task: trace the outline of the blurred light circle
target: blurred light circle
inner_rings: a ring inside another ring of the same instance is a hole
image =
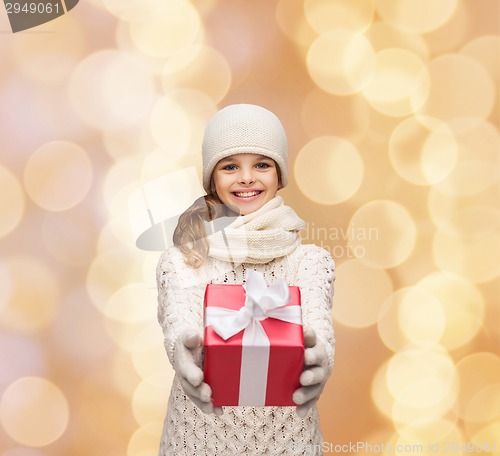
[[[105,203],[111,215],[115,216],[127,213],[128,207],[128,199],[134,187],[140,179],[141,171],[144,160],[144,155],[131,155],[116,162],[108,167],[104,180],[102,191]]]
[[[467,43],[460,51],[461,54],[466,55],[475,59],[482,64],[489,73],[493,81],[498,81],[500,77],[500,67],[499,63],[500,47],[500,37],[497,35],[483,35]]]
[[[148,287],[146,283],[131,283],[120,288],[110,297],[104,309],[104,314],[108,319],[127,324],[141,323],[151,318],[151,308],[144,304],[148,302],[156,303],[157,299],[157,291]]]
[[[500,420],[500,382],[485,386],[476,394],[471,398],[466,407],[463,416],[465,421],[480,423],[490,422],[496,420]]]
[[[348,237],[348,245],[355,256],[362,262],[371,267],[380,268],[392,268],[405,261],[413,250],[416,242],[417,231],[414,220],[406,208],[400,204],[389,200],[376,200],[365,204],[355,212],[349,224]]]
[[[363,436],[363,441],[354,442],[355,449],[356,447],[355,453],[360,456],[366,456],[388,452],[390,443],[389,439],[391,438],[393,429],[386,427],[377,427],[377,429],[370,430],[368,434],[364,433]],[[347,445],[343,447],[340,445],[336,447],[337,452],[346,452]],[[336,449],[332,442],[332,449]]]
[[[66,15],[64,20],[51,23],[51,33],[40,33],[34,36],[26,34],[20,39],[12,41],[11,45],[14,58],[19,68],[25,76],[32,81],[56,87],[60,84],[64,84],[76,63],[83,57],[87,43],[85,39],[83,23],[73,15]]]
[[[106,362],[111,352],[114,347],[103,326],[102,319],[96,308],[89,303],[86,289],[76,286],[65,296],[64,304],[50,327],[51,339],[57,346],[58,354],[66,368],[80,369],[87,365],[92,365],[101,361]],[[83,347],[81,340],[86,340]]]
[[[450,235],[441,231],[437,231],[434,236],[433,247],[433,256],[436,263],[440,269],[453,272],[463,276],[475,283],[480,283],[487,282],[494,279],[500,275],[500,230],[497,230],[475,239],[468,239]]]
[[[134,18],[136,14],[140,13],[139,3],[135,0],[99,0],[102,4],[111,14],[120,19],[124,21],[129,21]]]
[[[379,313],[377,325],[379,334],[385,345],[393,351],[397,351],[409,343],[426,342],[438,342],[444,332],[445,316],[439,301],[429,292],[419,287],[400,288],[386,300]]]
[[[432,222],[444,233],[450,236],[460,238],[466,240],[476,240],[484,236],[488,236],[500,229],[500,220],[499,211],[500,195],[495,187],[491,187],[487,190],[468,197],[462,196],[454,196],[444,192],[436,185],[430,189],[428,200],[428,208]]]
[[[54,213],[47,213],[44,218],[41,229],[45,248],[53,257],[62,263],[74,266],[80,266],[88,264],[92,259],[94,252],[96,232],[96,220],[92,219],[93,215],[90,211],[76,210],[67,210],[69,211]]]
[[[3,148],[10,151],[2,154],[2,162],[6,165],[14,165],[16,170],[25,165],[28,158],[33,151],[45,143],[61,137],[70,138],[81,138],[87,134],[86,126],[82,124],[75,114],[65,90],[67,78],[65,77],[63,82],[57,82],[54,88],[41,83],[34,83],[26,79],[24,75],[12,68],[2,72],[0,91],[0,116],[2,120],[0,135],[3,139]],[[38,32],[34,34],[28,31],[22,33],[26,36],[36,37]],[[23,109],[28,105],[30,109]]]
[[[11,171],[0,164],[0,186],[2,190],[0,193],[0,212],[2,216],[0,219],[0,238],[4,237],[16,229],[22,219],[25,209],[25,199],[23,190],[16,176]]]
[[[307,56],[307,68],[312,79],[319,87],[329,93],[339,95],[349,95],[360,91],[366,86],[372,77],[375,67],[374,51],[369,41],[364,35],[340,29],[327,32],[319,36],[310,47]]]
[[[151,217],[157,216],[156,211],[151,212],[155,201],[161,207],[162,195],[157,193],[154,197],[144,200],[143,186],[144,182],[142,182],[130,179],[128,184],[120,187],[120,181],[111,182],[113,180],[107,178],[105,192],[110,215],[107,221],[101,228],[98,247],[100,249],[109,246],[115,247],[120,244],[126,246],[135,247],[136,238],[153,224]],[[166,238],[159,232],[153,235],[155,241],[163,242]],[[140,167],[142,163],[138,163],[137,169],[129,168],[134,174],[141,171]],[[116,168],[124,164],[124,159],[113,167]],[[127,177],[116,174],[114,177]],[[133,198],[135,192],[136,199]],[[134,204],[128,204],[134,201]],[[137,198],[141,198],[139,202]]]
[[[399,313],[399,324],[403,332],[410,342],[419,342],[423,341],[438,342],[445,329],[445,315],[438,301],[432,297],[429,293],[417,287],[411,287],[405,295],[400,304]]]
[[[142,257],[141,255],[142,263],[142,271],[143,277],[145,282],[154,281],[159,260],[158,252],[150,252],[142,251]]]
[[[130,409],[129,398],[124,398],[111,383],[107,363],[90,364],[85,370],[76,371],[79,375],[78,382],[70,383],[69,386],[73,392],[72,399],[72,404],[75,411],[74,418],[78,430],[82,429],[86,436],[100,436],[98,449],[105,449],[105,455],[110,453],[114,456],[123,456],[126,446],[125,442],[127,434],[132,431],[134,425]],[[96,440],[90,437],[79,441],[78,448],[83,445],[86,450],[81,455],[96,453]],[[122,451],[115,452],[117,448]]]
[[[457,383],[457,377],[453,361],[444,349],[436,344],[414,344],[408,345],[396,352],[390,360],[387,371],[387,382],[389,390],[397,402],[412,408],[424,408],[433,406],[445,401],[450,408],[452,404],[447,401],[450,390],[456,391]]]
[[[485,426],[479,430],[471,436],[471,442],[479,442],[474,447],[471,445],[468,447],[477,448],[477,452],[489,452],[493,455],[497,455],[499,451],[498,446],[498,437],[500,434],[500,419],[499,419]]]
[[[137,249],[127,248],[114,244],[114,248],[109,247],[103,251],[99,251],[94,258],[87,271],[86,288],[88,294],[92,302],[100,312],[104,313],[108,301],[115,292],[115,291],[132,282],[143,280],[142,273],[137,262]]]
[[[24,182],[27,193],[35,203],[44,209],[51,211],[64,211],[77,205],[85,198],[91,186],[93,177],[93,169],[92,164],[85,150],[76,144],[65,141],[54,141],[45,144],[34,152],[28,160],[24,173]]]
[[[12,448],[3,452],[1,456],[46,456],[48,455],[44,452],[33,449],[28,449],[25,447],[19,447],[15,448]]]
[[[22,256],[6,257],[5,262],[7,273],[10,277],[10,292],[6,304],[0,311],[2,327],[21,332],[31,332],[39,330],[51,324],[58,310],[60,295],[60,287],[53,270],[44,263],[33,258]]]
[[[440,341],[440,343],[448,349],[455,349],[464,345],[474,338],[482,327],[484,315],[484,301],[480,292],[474,284],[462,276],[450,272],[444,271],[430,274],[421,280],[418,285],[431,293],[440,303],[445,315],[446,323],[444,333]]]
[[[172,162],[186,160],[186,163],[192,164],[193,157],[189,158],[189,155],[194,155],[198,161],[200,154],[200,147],[207,124],[217,111],[216,105],[210,96],[197,89],[176,89],[169,92],[167,106],[157,107],[155,122],[157,123],[154,129],[157,140],[161,147],[154,150],[145,158],[141,174],[142,179],[150,179],[159,177],[172,171]],[[162,126],[164,130],[173,130],[170,125],[171,120],[165,117],[170,109],[182,109],[178,115],[184,119],[186,124],[179,125],[179,129],[186,128],[186,137],[180,140],[181,144],[178,149],[172,137],[167,137],[159,131]],[[151,163],[149,160],[156,155],[156,160]]]
[[[135,155],[140,156],[147,153],[156,147],[156,143],[153,138],[148,123],[136,124],[124,129],[110,130],[106,130],[102,132],[102,139],[107,153],[116,161]]]
[[[429,57],[429,49],[424,37],[419,34],[415,33],[406,32],[399,30],[384,22],[379,21],[372,24],[366,32],[366,36],[370,41],[373,47],[376,52],[395,47],[405,49],[418,56],[425,61],[427,61]]]
[[[301,149],[294,163],[294,172],[297,183],[301,191],[310,199],[320,204],[338,204],[350,198],[359,188],[363,179],[364,170],[363,161],[355,146],[347,140],[332,136],[323,136],[312,140]]]
[[[132,398],[132,409],[136,422],[140,425],[144,425],[153,422],[161,422],[165,417],[165,405],[168,401],[169,393],[169,388],[166,387],[171,380],[167,375],[161,374],[157,374],[146,377],[137,387]]]
[[[186,68],[194,62],[200,57],[200,54],[205,52],[208,50],[214,50],[216,49],[200,44],[188,46],[166,60],[166,64],[164,63],[162,70],[167,78]],[[167,84],[172,81],[167,80],[164,84],[165,92],[174,89],[174,84]],[[176,86],[175,89],[179,89]]]
[[[307,47],[316,39],[317,35],[310,25],[308,23],[304,15],[304,7],[303,0],[278,0],[276,8],[276,19],[281,32],[291,41],[302,47]]]
[[[425,33],[439,28],[451,19],[458,5],[458,0],[443,0],[436,2],[433,0],[377,0],[377,11],[384,21],[399,29],[409,32],[421,33]]]
[[[222,10],[206,23],[210,23],[208,33],[209,39],[205,40],[205,44],[211,45],[223,54],[231,69],[233,80],[233,87],[242,87],[251,78],[255,75],[270,82],[275,80],[276,75],[282,69],[282,65],[274,65],[276,54],[282,52],[282,37],[278,29],[273,22],[273,14],[276,2],[260,5],[259,21],[269,21],[269,26],[261,26],[256,34],[254,16],[250,13],[249,4],[238,6],[229,7]]]
[[[155,319],[150,325],[145,327],[138,335],[135,339],[133,349],[131,353],[132,361],[137,374],[144,379],[148,377],[161,374],[167,379],[163,386],[171,384],[175,373],[167,360],[165,351],[163,333],[157,331],[158,323]],[[150,277],[154,277],[153,273]]]
[[[469,421],[475,421],[479,417],[474,411],[474,400],[479,400],[475,397],[486,388],[491,387],[500,383],[500,357],[495,353],[482,351],[478,351],[462,358],[456,365],[460,381],[460,389],[457,404],[457,412],[460,417]],[[483,417],[490,416],[486,407],[481,415]],[[490,403],[494,403],[494,397],[490,395]],[[488,391],[494,392],[493,388]]]
[[[331,95],[318,88],[313,88],[304,99],[301,110],[301,118],[303,126],[307,134],[311,137],[315,137],[333,135],[355,143],[365,136],[368,130],[370,123],[370,107],[364,98],[358,94],[345,97]]]
[[[500,148],[500,136],[497,128],[491,123],[475,119],[462,118],[449,124],[453,132],[458,148],[457,163],[451,172],[438,184],[439,190],[455,196],[472,196],[498,183],[499,177],[500,158],[498,152]]]
[[[395,352],[401,348],[408,344],[409,340],[403,332],[399,324],[399,309],[404,298],[408,292],[408,288],[401,288],[388,297],[380,309],[377,322],[377,328],[380,338],[386,347]]]
[[[380,309],[384,303],[393,291],[393,287],[392,282],[389,276],[384,270],[371,268],[357,260],[348,260],[337,267],[337,277],[339,277],[335,292],[335,298],[336,302],[335,307],[334,318],[341,323],[346,326],[357,328],[367,327],[376,323]],[[370,287],[356,287],[351,285],[354,283],[361,283],[370,284]]]
[[[115,50],[107,49],[92,53],[79,63],[73,71],[69,85],[69,95],[73,108],[81,119],[94,128],[99,130],[118,129],[126,127],[142,121],[147,113],[156,97],[153,80],[144,67],[126,53]]]
[[[161,421],[148,423],[142,426],[134,432],[129,442],[126,456],[158,456],[158,448],[162,433],[163,425],[163,420]]]
[[[185,148],[185,153],[173,154],[160,147],[156,147],[149,152],[148,154],[144,156],[142,169],[141,172],[141,182],[147,182],[166,175],[172,171],[174,167],[178,167],[180,161],[187,158],[189,151]],[[199,150],[196,158],[199,158]]]
[[[133,394],[141,380],[141,379],[137,374],[133,366],[129,353],[123,350],[115,350],[112,356],[111,362],[109,363],[110,367],[110,379],[115,389],[128,398],[132,398]]]
[[[420,114],[438,118],[444,121],[450,121],[465,117],[482,120],[489,116],[493,108],[496,93],[494,84],[491,77],[483,66],[474,59],[460,54],[449,54],[440,56],[428,63],[427,67],[430,80],[430,90],[427,98],[423,106],[418,105],[419,99],[414,99],[414,108],[419,110]]]
[[[188,116],[180,105],[167,97],[162,97],[155,105],[152,111],[151,116],[150,125],[151,133],[157,144],[168,153],[176,157],[183,155],[189,147],[191,140],[191,128],[190,121]]]
[[[3,330],[0,334],[0,359],[5,360],[2,364],[2,369],[0,369],[0,391],[4,391],[10,384],[20,377],[37,375],[42,376],[46,374],[48,369],[47,356],[42,343],[35,337],[31,337]]]
[[[120,321],[115,318],[106,318],[104,324],[107,334],[114,344],[120,349],[129,353],[133,352],[137,339],[144,330],[150,323],[153,319],[145,320],[138,322],[128,322]],[[134,378],[137,378],[135,369],[134,367]],[[137,381],[141,381],[139,377]]]
[[[99,0],[106,9],[114,16],[123,21],[129,22],[137,19],[145,20],[156,12],[166,11],[176,5],[178,5],[184,2],[183,0],[170,0],[168,3],[161,0],[149,0],[145,2],[137,0]]]
[[[456,164],[458,145],[452,130],[445,122],[427,117],[424,124],[415,117],[410,117],[399,124],[392,132],[389,143],[389,156],[391,163],[396,171],[402,178],[415,185],[432,185],[444,180],[453,170]]]
[[[157,58],[166,58],[172,56],[186,47],[195,43],[200,37],[202,30],[200,17],[195,7],[190,2],[186,2],[174,1],[176,2],[163,3],[163,7],[153,11],[148,17],[133,19],[130,23],[130,33],[132,40],[139,50],[145,54]]]
[[[401,456],[412,454],[421,454],[429,456],[436,452],[440,454],[448,452],[458,455],[467,454],[458,449],[466,439],[454,421],[446,418],[438,417],[428,417],[398,428],[399,437],[394,443],[394,447],[398,449],[394,455]]]
[[[163,70],[162,77],[162,81],[164,92],[169,96],[171,91],[180,87],[197,91],[202,93],[210,98],[214,104],[219,103],[227,94],[231,86],[232,78],[232,73],[231,68],[225,56],[215,48],[204,45],[196,45],[186,48],[169,58]]]
[[[362,32],[368,29],[373,20],[375,8],[373,0],[352,0],[348,2],[341,0],[304,0],[304,7],[305,16],[308,22],[318,34],[326,32],[333,29],[344,29]]]
[[[39,377],[23,377],[12,383],[5,391],[0,400],[0,420],[4,429],[11,439],[19,443],[31,447],[40,447],[48,445],[59,439],[66,429],[69,419],[69,408],[68,403],[64,395],[58,387],[50,381]]]
[[[387,116],[400,117],[411,114],[425,103],[429,90],[429,81],[425,64],[417,54],[405,49],[395,48],[389,48],[375,53],[375,70],[372,77],[362,92],[364,96],[374,109]]]
[[[387,418],[391,419],[392,415],[392,410],[394,402],[394,398],[388,388],[386,379],[387,377],[387,371],[389,359],[379,366],[375,374],[372,378],[371,387],[371,397],[373,402],[379,411]]]
[[[115,243],[133,246],[136,240],[132,231],[131,222],[131,215],[125,211],[120,214],[111,216],[101,230],[101,236],[105,234],[113,237]],[[117,196],[111,204],[111,212],[118,212],[118,208],[123,204],[130,194],[132,185],[124,189],[123,193]],[[134,188],[138,188],[136,184]]]
[[[429,428],[425,425],[432,423],[431,425],[438,421],[444,420],[448,426],[448,429],[453,428],[457,423],[457,418],[453,411],[453,407],[456,400],[458,386],[454,384],[454,387],[449,389],[443,396],[441,400],[431,405],[418,405],[413,404],[410,406],[397,401],[394,401],[390,418],[391,418],[395,427],[399,433],[404,434],[408,433],[408,427],[414,426],[419,422],[422,427],[421,432],[429,432]],[[445,431],[442,435],[440,430],[436,430],[435,440],[447,435]]]
[[[0,289],[0,313],[5,307],[10,297],[12,289],[12,285],[13,281],[10,272],[7,267],[3,260],[0,260],[0,283],[3,285]]]
[[[152,56],[144,54],[134,43],[130,34],[130,22],[120,21],[115,28],[115,34],[116,48],[130,57],[146,72],[151,76],[154,77],[161,75],[162,69],[165,63],[165,58],[156,58]],[[138,16],[133,20],[137,20],[139,16]]]

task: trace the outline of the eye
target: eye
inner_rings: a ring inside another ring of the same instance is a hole
[[[232,164],[227,164],[229,165],[225,165],[222,169],[224,170],[231,171],[235,169],[236,169],[236,165]]]
[[[270,167],[269,163],[261,162],[256,165],[258,168],[265,169]]]

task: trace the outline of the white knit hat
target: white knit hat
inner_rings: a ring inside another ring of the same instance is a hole
[[[287,167],[288,151],[286,133],[278,117],[267,109],[256,105],[246,104],[238,104],[225,107],[211,119],[205,131],[202,147],[203,171],[203,186],[207,193],[211,193],[210,182],[213,170],[220,160],[234,154],[249,153],[261,154],[274,160],[279,167],[281,174],[281,183],[283,188],[288,182],[288,171]]]

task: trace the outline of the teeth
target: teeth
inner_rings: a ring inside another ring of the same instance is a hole
[[[238,197],[251,197],[256,195],[260,193],[261,192],[255,191],[251,192],[237,193],[234,194]]]

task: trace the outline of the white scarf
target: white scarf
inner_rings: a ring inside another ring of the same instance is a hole
[[[305,222],[299,218],[293,209],[285,205],[283,200],[280,196],[276,196],[255,212],[237,217],[233,222],[227,225],[227,227],[207,236],[210,245],[209,256],[217,259],[234,263],[267,263],[277,258],[285,256],[292,252],[301,242],[298,231],[305,228]]]

